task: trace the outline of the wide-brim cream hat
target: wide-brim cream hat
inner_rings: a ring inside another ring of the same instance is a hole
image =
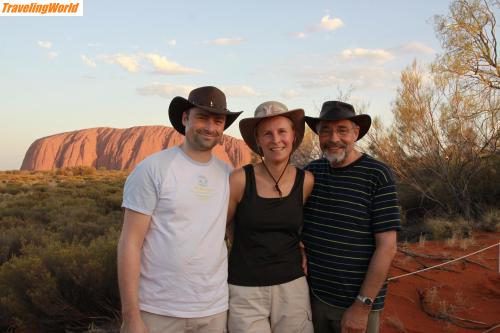
[[[278,116],[282,116],[291,120],[294,125],[295,135],[295,140],[292,147],[292,152],[296,150],[300,145],[304,136],[305,125],[304,116],[304,109],[298,109],[288,110],[287,106],[277,101],[269,101],[261,104],[257,107],[254,113],[254,117],[242,119],[239,123],[240,132],[244,141],[249,147],[253,151],[261,156],[261,153],[256,141],[255,129],[260,121],[267,118]]]

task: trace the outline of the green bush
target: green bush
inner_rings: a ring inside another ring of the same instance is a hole
[[[100,237],[94,240],[87,246],[77,243],[65,243],[49,238],[44,239],[43,244],[39,246],[31,245],[24,246],[22,256],[15,257],[0,267],[0,283],[3,287],[0,291],[0,309],[11,315],[11,321],[7,324],[46,331],[63,330],[69,327],[85,327],[90,322],[90,318],[111,315],[110,306],[117,307],[119,301],[116,280],[116,247],[117,231],[112,230],[108,235]]]
[[[51,332],[84,331],[89,327],[101,327],[110,322],[115,323],[119,307],[119,301],[116,272],[116,247],[123,217],[121,207],[122,189],[126,174],[120,171],[98,171],[82,168],[50,172],[0,172],[0,288],[0,331],[26,328],[38,332]]]

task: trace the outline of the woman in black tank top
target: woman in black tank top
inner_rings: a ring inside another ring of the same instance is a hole
[[[311,192],[314,180],[312,174],[301,170],[289,164],[291,154],[301,143],[304,132],[304,113],[302,109],[288,110],[286,106],[278,102],[265,102],[257,107],[254,118],[243,119],[240,123],[240,130],[243,138],[249,147],[261,156],[261,162],[235,170],[230,177],[231,192],[228,213],[228,224],[234,232],[230,237],[233,243],[229,259],[229,332],[312,332],[312,328],[308,289],[300,246],[300,232],[303,221],[303,204]]]

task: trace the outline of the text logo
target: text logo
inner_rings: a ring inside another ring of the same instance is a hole
[[[10,1],[4,1],[0,2],[0,16],[83,16],[83,0],[71,0],[56,2],[48,0],[39,0],[35,1],[29,0],[14,0]]]

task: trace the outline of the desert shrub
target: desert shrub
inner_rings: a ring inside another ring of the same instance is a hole
[[[65,243],[47,236],[41,246],[27,245],[22,249],[23,255],[13,258],[0,267],[0,311],[9,314],[9,322],[0,323],[0,326],[8,326],[25,327],[45,331],[64,331],[69,328],[86,327],[93,321],[89,318],[112,315],[112,309],[118,307],[118,296],[116,270],[116,247],[118,235],[118,230],[111,230],[108,234],[95,239],[88,246],[78,243]]]
[[[105,327],[116,320],[119,303],[116,272],[116,246],[123,217],[121,207],[122,189],[126,174],[120,171],[98,171],[79,168],[52,172],[20,172],[10,173],[0,172],[0,279],[0,331],[13,330],[25,328],[38,332],[71,332],[85,331],[89,327]]]
[[[39,228],[35,226],[31,225],[25,226],[20,225],[15,227],[3,230],[0,234],[0,265],[9,260],[11,257],[20,255],[23,244],[39,244],[41,241],[42,234]]]
[[[460,238],[468,237],[472,231],[472,224],[461,217],[450,218],[438,217],[431,217],[424,220],[425,229],[428,234],[434,239],[442,239],[449,238],[453,236],[456,236]]]
[[[489,208],[483,215],[480,220],[479,224],[479,228],[485,231],[492,232],[500,232],[500,209],[496,208]]]

